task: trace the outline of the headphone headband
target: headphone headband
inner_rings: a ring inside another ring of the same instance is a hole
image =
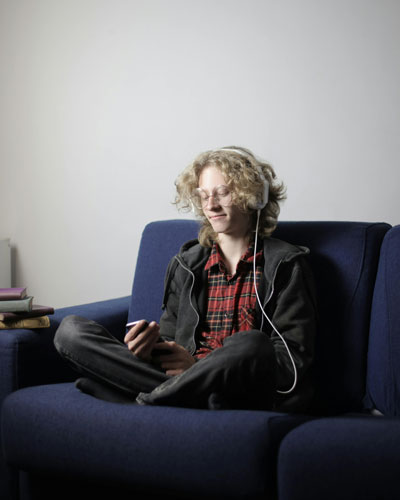
[[[260,178],[263,184],[264,189],[263,192],[263,197],[261,201],[249,207],[257,210],[261,210],[267,205],[269,197],[269,183],[264,174],[259,164],[255,164]],[[219,149],[214,151],[215,152],[224,151],[237,153],[238,154],[249,159],[249,154],[239,149],[225,147]]]

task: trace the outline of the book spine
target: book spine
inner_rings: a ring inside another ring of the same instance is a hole
[[[0,329],[22,329],[26,328],[30,329],[39,328],[46,328],[50,326],[50,320],[46,315],[41,317],[18,320],[4,321],[0,321]]]
[[[0,301],[0,312],[30,312],[32,309],[32,301],[34,297],[30,296],[24,299],[8,301]]]
[[[26,293],[26,288],[20,288],[0,288],[0,301],[11,300],[17,300],[25,298],[27,294]]]
[[[43,306],[33,305],[31,312],[16,312],[18,313],[10,312],[0,312],[0,321],[18,320],[23,319],[31,318],[54,314],[54,308],[47,306]]]

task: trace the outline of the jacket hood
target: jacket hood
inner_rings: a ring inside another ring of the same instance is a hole
[[[203,267],[208,259],[211,251],[211,248],[201,246],[197,238],[192,240],[190,240],[183,244],[177,256],[178,260],[191,270],[194,271],[200,267]]]
[[[294,245],[285,241],[276,238],[268,237],[263,240],[264,259],[265,263],[264,270],[266,277],[269,281],[272,281],[276,268],[283,262],[289,262],[292,260],[309,254],[311,252],[307,247]]]

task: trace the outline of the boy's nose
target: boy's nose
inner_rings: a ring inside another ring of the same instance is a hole
[[[208,198],[205,206],[206,208],[211,207],[219,206],[219,201],[218,197],[214,195],[210,195]]]

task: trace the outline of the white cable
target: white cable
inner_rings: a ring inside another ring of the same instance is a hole
[[[285,340],[283,337],[273,324],[264,310],[263,306],[258,294],[256,279],[256,255],[258,236],[259,221],[260,215],[260,209],[257,212],[257,219],[255,239],[254,248],[253,271],[254,286],[257,300],[263,314],[268,321],[272,328],[277,334],[282,341],[288,353],[290,359],[292,363],[294,371],[294,381],[292,386],[288,391],[283,391],[277,390],[278,393],[283,394],[288,394],[292,392],[295,388],[297,384],[297,371],[295,363],[291,353]]]

